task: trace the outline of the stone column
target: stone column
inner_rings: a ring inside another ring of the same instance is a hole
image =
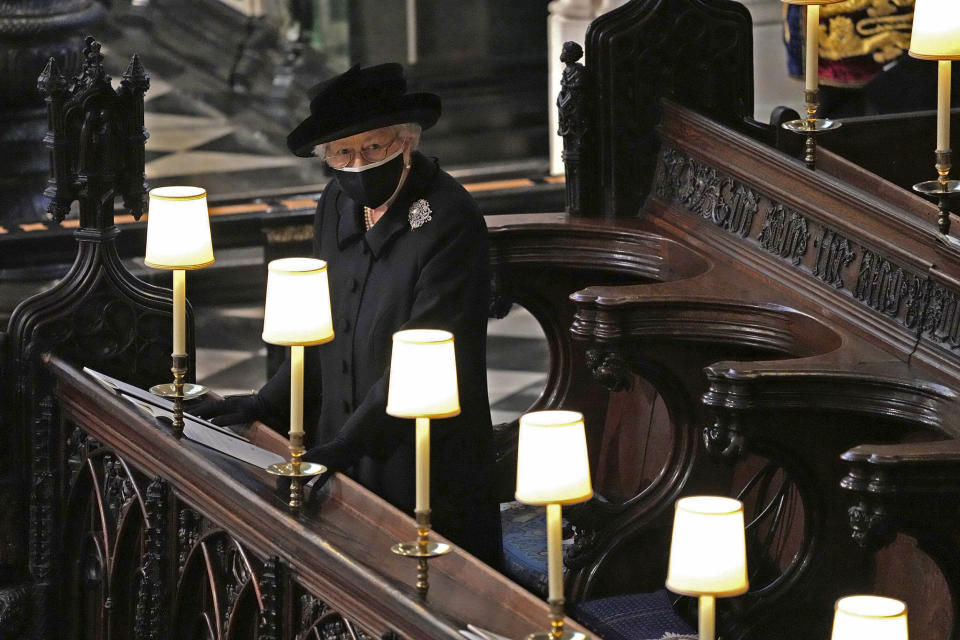
[[[79,69],[83,40],[91,26],[101,20],[106,14],[104,5],[94,0],[0,0],[0,150],[0,226],[13,231],[19,223],[43,220],[46,203],[42,195],[49,175],[48,152],[43,141],[48,129],[45,103],[37,89],[37,79],[52,56],[68,78]]]
[[[557,133],[558,125],[557,100],[560,90],[560,81],[564,66],[560,59],[564,42],[573,41],[583,46],[587,29],[591,21],[599,15],[625,4],[627,0],[553,0],[548,6],[548,58],[549,90],[548,101],[550,153],[550,175],[561,175],[565,172],[561,154],[563,147],[563,140]]]
[[[778,106],[790,106],[802,112],[803,100],[803,81],[788,77],[786,58],[786,51],[783,39],[783,5],[781,0],[739,0],[750,11],[753,21],[755,104],[754,118],[762,122],[768,122],[773,109]]]

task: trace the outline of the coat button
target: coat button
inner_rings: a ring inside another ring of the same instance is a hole
[[[349,366],[348,362],[344,359],[343,361],[342,359],[342,373],[347,374],[345,373],[349,373]]]
[[[349,319],[344,318],[343,320],[342,318],[340,325],[341,331],[348,332],[350,329],[350,323]]]
[[[344,400],[343,403],[343,410],[345,414],[349,414],[351,411],[351,405],[349,401]]]
[[[353,278],[350,283],[350,291],[353,292],[357,291],[359,285],[359,281],[357,278]]]

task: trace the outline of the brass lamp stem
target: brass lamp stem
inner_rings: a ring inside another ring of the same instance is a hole
[[[551,626],[550,635],[553,640],[561,640],[564,634],[564,609],[565,599],[551,599],[547,601],[550,609],[550,614]]]
[[[174,409],[173,426],[174,432],[177,437],[181,437],[185,426],[183,415],[184,385],[184,381],[187,371],[187,355],[174,353],[172,356],[172,362],[171,371],[174,376],[173,389]]]
[[[819,90],[805,90],[805,109],[807,113],[807,131],[805,139],[804,156],[804,161],[807,167],[812,170],[815,169],[816,157],[816,142],[815,133],[817,125],[816,120],[816,115],[819,105]]]
[[[429,535],[431,524],[431,511],[427,509],[416,509],[415,514],[417,533],[417,541],[396,543],[391,548],[392,553],[405,557],[417,559],[417,574],[416,587],[418,596],[421,601],[425,601],[429,590],[428,560],[450,552],[451,548],[448,544],[429,540]]]
[[[429,589],[428,562],[427,552],[429,540],[430,522],[431,510],[417,510],[415,513],[417,525],[417,544],[419,555],[417,559],[418,562],[416,586],[418,594],[421,600],[426,600]]]
[[[935,151],[936,158],[936,162],[935,166],[938,173],[938,182],[942,193],[945,194],[949,193],[949,176],[952,166],[952,150],[948,149],[939,149]],[[939,231],[945,235],[949,233],[950,226],[948,199],[947,195],[942,195],[938,197],[938,207],[939,211],[938,224]]]
[[[271,465],[266,469],[270,474],[290,478],[290,489],[288,505],[291,510],[295,512],[300,510],[303,505],[303,486],[305,479],[324,473],[328,470],[324,465],[310,462],[305,462],[301,459],[305,452],[303,441],[304,436],[302,432],[291,432],[289,438],[290,461],[286,463],[280,463]]]

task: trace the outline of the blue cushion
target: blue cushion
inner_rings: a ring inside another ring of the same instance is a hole
[[[673,609],[669,595],[664,589],[649,593],[637,593],[613,596],[571,604],[568,608],[568,614],[573,618],[606,640],[660,640],[664,638],[683,638],[687,636],[696,639],[696,632]]]
[[[501,504],[501,512],[504,558],[504,573],[513,580],[531,591],[544,597],[547,593],[548,571],[546,529],[546,511],[544,507],[528,505],[517,502]]]

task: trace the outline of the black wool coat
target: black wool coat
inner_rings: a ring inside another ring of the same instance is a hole
[[[402,510],[413,514],[415,487],[414,420],[393,418],[385,413],[393,332],[404,329],[444,329],[454,334],[461,412],[457,417],[431,420],[431,504],[433,528],[489,564],[499,564],[501,545],[499,511],[493,495],[492,430],[487,392],[485,353],[490,281],[488,235],[479,207],[463,187],[439,167],[436,161],[414,152],[411,171],[395,202],[370,231],[364,231],[362,207],[350,199],[333,179],[324,190],[315,215],[315,254],[327,262],[335,336],[330,343],[306,349],[304,408],[307,453],[305,458],[345,472]],[[289,414],[289,366],[284,366],[259,393],[265,406],[281,419]],[[410,209],[429,207],[430,219],[413,229]],[[286,419],[274,426],[286,430]]]

